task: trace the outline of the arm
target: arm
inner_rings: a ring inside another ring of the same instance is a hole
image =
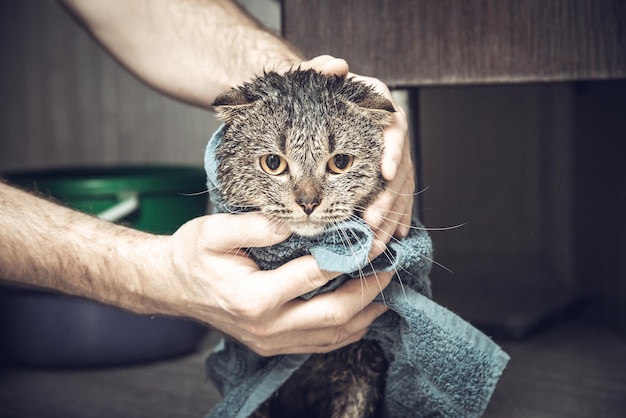
[[[161,238],[115,225],[63,207],[0,182],[0,229],[2,236],[0,243],[0,278],[25,284],[53,289],[66,293],[90,298],[105,303],[113,304],[138,312],[147,312],[151,309],[143,303],[137,303],[142,287],[141,276],[149,277],[166,267],[162,257],[144,263]]]
[[[355,281],[332,294],[322,295],[309,302],[294,300],[298,296],[323,285],[333,277],[332,273],[320,271],[312,257],[304,257],[293,261],[274,271],[262,271],[248,258],[236,251],[241,246],[268,246],[284,240],[289,234],[276,229],[263,217],[257,214],[208,216],[195,219],[184,225],[172,236],[157,236],[110,223],[66,208],[11,187],[0,182],[0,277],[18,283],[53,289],[64,293],[81,296],[143,314],[159,314],[188,317],[210,325],[236,338],[261,354],[329,351],[360,339],[373,319],[386,310],[380,305],[370,303],[390,279],[389,274],[369,277],[366,284]]]
[[[287,68],[302,61],[301,56],[283,40],[263,28],[260,24],[250,17],[232,0],[61,0],[72,13],[119,62],[146,83],[167,94],[187,102],[208,108],[218,94],[266,70]]]

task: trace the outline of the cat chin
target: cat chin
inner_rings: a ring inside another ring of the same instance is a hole
[[[326,225],[310,223],[300,223],[288,225],[292,232],[297,235],[307,237],[314,237],[323,233],[326,228]]]

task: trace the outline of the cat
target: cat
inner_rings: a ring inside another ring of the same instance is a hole
[[[391,122],[394,109],[392,103],[367,85],[346,77],[326,76],[311,70],[296,69],[284,74],[270,72],[218,96],[214,103],[218,116],[225,124],[223,138],[215,152],[218,163],[217,175],[220,196],[232,212],[258,210],[274,221],[286,225],[295,234],[313,238],[333,225],[360,215],[371,202],[384,190],[386,184],[381,172],[381,158],[383,150],[383,128]],[[385,385],[385,375],[388,364],[377,342],[365,339],[330,353],[312,355],[273,396],[260,406],[252,416],[256,418],[299,417],[373,417],[378,416]]]

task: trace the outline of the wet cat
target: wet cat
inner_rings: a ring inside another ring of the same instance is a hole
[[[234,211],[259,210],[273,220],[287,225],[294,234],[309,237],[316,236],[331,226],[359,215],[386,186],[380,168],[383,148],[382,130],[390,121],[394,110],[391,103],[365,84],[346,78],[321,75],[311,70],[295,70],[283,75],[272,72],[218,96],[214,104],[219,116],[225,123],[223,138],[216,151],[219,192],[228,209]],[[281,388],[254,413],[253,417],[377,417],[384,389],[387,361],[377,343],[370,340],[362,341],[328,354],[314,355],[283,384]]]

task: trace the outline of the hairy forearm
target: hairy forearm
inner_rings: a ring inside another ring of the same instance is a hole
[[[61,0],[64,5],[82,22],[102,45],[126,67],[143,81],[165,93],[187,102],[208,108],[216,95],[267,70],[284,69],[302,60],[299,54],[283,40],[267,31],[230,0]]]
[[[163,244],[163,238],[109,223],[85,214],[77,212],[9,186],[0,182],[0,278],[12,282],[51,289],[65,293],[86,297],[141,313],[154,313],[166,310],[159,303],[160,296],[154,297],[154,282],[147,283],[145,278],[158,279],[169,267],[167,259],[159,259],[158,250]],[[159,287],[158,292],[167,294],[167,288]]]

